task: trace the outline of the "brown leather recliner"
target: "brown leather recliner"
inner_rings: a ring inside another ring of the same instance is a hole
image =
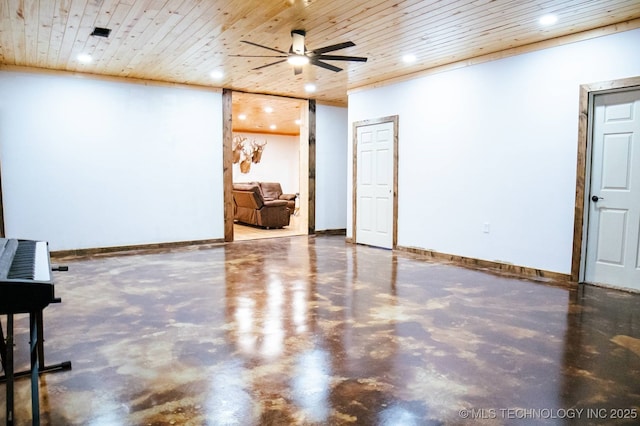
[[[276,182],[258,182],[264,199],[267,201],[274,200],[287,200],[287,206],[290,211],[292,215],[295,209],[295,204],[296,194],[283,194],[283,192],[280,183]]]
[[[269,228],[281,228],[289,225],[290,219],[290,213],[287,204],[287,200],[274,200],[268,201],[263,198],[262,193],[258,184],[245,184],[233,183],[234,212],[234,219],[239,222]]]

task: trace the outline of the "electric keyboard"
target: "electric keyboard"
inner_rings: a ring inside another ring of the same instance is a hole
[[[55,298],[50,266],[48,246],[47,242],[40,241],[0,238],[0,314],[14,313],[27,313],[37,310],[42,310],[50,303],[55,303],[61,301]]]
[[[71,361],[47,366],[44,361],[43,310],[51,303],[59,303],[61,299],[55,297],[47,242],[28,240],[0,238],[0,315],[7,315],[6,340],[0,323],[0,360],[4,376],[0,376],[0,382],[6,382],[6,426],[14,425],[14,378],[31,376],[32,425],[39,425],[39,405],[38,376],[46,372],[67,370],[71,369]],[[25,314],[29,314],[31,363],[29,370],[14,372],[13,359],[14,336],[13,332],[14,314]],[[68,270],[65,266],[53,270]]]

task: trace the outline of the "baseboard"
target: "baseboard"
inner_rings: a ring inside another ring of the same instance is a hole
[[[331,229],[327,230],[315,230],[315,234],[318,235],[346,235],[346,229]]]
[[[144,253],[150,253],[180,248],[195,246],[201,247],[203,246],[224,244],[224,239],[211,239],[209,240],[179,241],[175,242],[157,243],[138,245],[104,247],[80,249],[68,250],[50,251],[51,259],[70,258],[101,257],[115,255],[130,255]]]
[[[395,250],[416,254],[442,262],[446,262],[458,266],[489,272],[521,278],[532,279],[539,281],[549,282],[566,285],[577,286],[577,282],[571,281],[571,275],[555,272],[494,261],[490,261],[442,253],[431,250],[427,250],[413,247],[409,247],[397,246]]]

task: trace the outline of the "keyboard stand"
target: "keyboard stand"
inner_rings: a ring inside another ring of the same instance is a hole
[[[2,348],[3,350],[1,354],[2,358],[2,365],[5,375],[4,377],[6,381],[6,426],[12,426],[14,423],[14,386],[13,357],[13,348],[14,344],[13,339],[13,314],[9,313],[7,316],[7,328],[6,345],[3,341]],[[2,328],[0,323],[0,333]]]
[[[44,354],[43,321],[43,314],[42,309],[29,313],[30,335],[30,369],[14,373],[13,359],[14,337],[13,328],[14,318],[12,313],[7,313],[7,330],[6,343],[3,335],[1,321],[0,325],[0,352],[1,364],[5,375],[0,377],[0,382],[6,382],[6,426],[14,426],[14,380],[21,377],[31,376],[32,426],[40,425],[39,396],[39,375],[49,372],[71,370],[71,362],[67,361],[45,367]]]

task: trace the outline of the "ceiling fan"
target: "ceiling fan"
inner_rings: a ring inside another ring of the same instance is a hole
[[[254,46],[280,53],[280,55],[229,55],[236,57],[246,57],[283,58],[283,59],[267,64],[252,69],[257,70],[281,63],[286,61],[293,65],[295,75],[302,74],[303,65],[309,63],[336,72],[340,71],[343,69],[325,62],[326,60],[335,61],[344,61],[367,62],[367,57],[331,55],[324,54],[356,45],[350,41],[327,46],[312,50],[307,50],[305,43],[305,38],[306,32],[303,30],[291,30],[292,44],[288,52],[244,40],[241,42]]]

